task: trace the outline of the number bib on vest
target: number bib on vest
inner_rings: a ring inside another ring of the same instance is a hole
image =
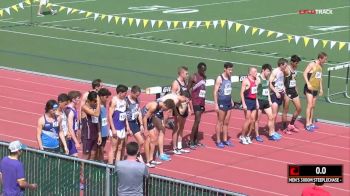
[[[268,96],[269,94],[269,89],[263,89],[262,92],[263,97],[264,96]]]
[[[124,112],[125,113],[120,113],[119,118],[120,121],[124,121],[126,118],[126,113]]]
[[[199,95],[200,98],[205,98],[206,92],[205,90],[200,90]]]
[[[295,87],[296,85],[296,80],[290,80],[289,87]]]
[[[251,94],[256,94],[257,92],[257,87],[255,86],[256,87],[252,87],[251,90]]]
[[[106,126],[107,124],[107,118],[102,118],[102,123],[101,121],[102,126]]]
[[[232,88],[225,88],[224,91],[224,95],[231,95]]]
[[[316,79],[320,79],[322,76],[322,72],[316,72],[315,77]]]
[[[94,116],[91,116],[92,122],[93,123],[97,124],[99,121],[98,117]]]

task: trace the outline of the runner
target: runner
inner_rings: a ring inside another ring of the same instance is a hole
[[[78,119],[78,109],[80,102],[81,93],[78,91],[70,91],[68,94],[69,99],[69,103],[65,109],[64,112],[67,117],[68,134],[67,135],[67,146],[69,151],[69,155],[73,156],[78,157],[78,153],[77,148],[80,148],[80,145],[77,139],[76,135],[79,128]]]
[[[283,113],[282,118],[282,122],[284,133],[288,134],[292,134],[291,130],[292,131],[297,132],[299,131],[295,126],[294,124],[296,120],[301,112],[301,106],[300,99],[298,93],[298,89],[296,83],[296,78],[297,72],[296,72],[298,64],[301,60],[300,56],[294,55],[292,57],[291,55],[290,65],[288,65],[286,70],[285,71],[285,75],[284,84],[286,88],[286,95],[288,96],[284,96]],[[291,120],[288,126],[287,125],[287,115],[289,108],[289,101],[292,101],[294,105],[295,109]]]
[[[219,76],[217,78],[215,82],[214,90],[213,92],[215,109],[217,113],[216,136],[216,144],[218,148],[224,148],[226,144],[228,146],[233,146],[232,142],[228,141],[228,128],[231,112],[232,107],[233,109],[233,104],[231,92],[232,91],[231,78],[232,73],[233,69],[233,64],[228,62],[224,64],[224,72]],[[220,138],[222,133],[222,139]]]
[[[271,106],[272,104],[270,95],[269,84],[269,79],[271,72],[272,68],[270,64],[264,64],[262,67],[261,73],[259,77],[257,77],[258,92],[257,94],[259,106],[258,108],[256,121],[255,124],[255,131],[256,135],[255,139],[259,142],[263,142],[263,140],[259,133],[259,121],[263,110],[265,112],[268,117],[268,126],[269,132],[268,130],[269,139],[275,141],[279,140],[280,139],[279,135],[275,132],[274,125],[274,118],[272,112]]]
[[[157,144],[159,140],[158,135],[159,137],[159,131],[160,131],[159,127],[162,127],[163,113],[165,111],[171,110],[175,110],[175,104],[173,100],[172,99],[168,99],[164,101],[157,100],[148,103],[142,108],[141,112],[143,117],[142,119],[142,123],[144,127],[145,142],[144,145],[146,157],[147,162],[146,165],[151,168],[158,164],[162,163],[160,162],[154,161],[154,153],[155,147]]]
[[[128,130],[129,125],[126,119],[126,103],[125,98],[127,94],[128,87],[124,85],[118,85],[116,89],[117,96],[113,96],[110,104],[108,113],[109,123],[111,127],[112,136],[110,142],[111,140],[111,148],[109,152],[108,161],[109,164],[113,164],[114,160],[118,161],[123,159],[124,155],[126,139],[127,135],[126,130]]]
[[[58,12],[56,10],[52,9],[52,7],[53,6],[49,5],[49,0],[40,0],[39,7],[37,12],[37,16],[39,17],[43,17],[44,15],[42,11],[42,7],[44,6],[48,6],[47,7],[50,11],[52,15],[54,15]]]
[[[68,131],[67,121],[67,117],[64,112],[64,111],[67,106],[69,102],[69,98],[67,94],[65,93],[61,93],[58,97],[57,99],[59,107],[58,108],[55,114],[61,118],[61,124],[59,125],[63,133],[64,137],[65,138],[67,137]],[[64,144],[67,146],[66,138],[65,141],[60,140],[60,143],[61,153],[64,148]]]
[[[97,160],[104,161],[104,150],[109,133],[108,119],[107,110],[107,102],[109,98],[110,95],[111,97],[111,92],[106,88],[101,88],[98,92],[98,94],[100,98],[101,103],[99,120],[100,124],[101,132],[101,138],[102,140],[100,145],[98,145],[97,154]]]
[[[205,74],[207,67],[205,63],[202,62],[198,64],[197,69],[197,73],[193,74],[189,81],[188,88],[191,93],[193,109],[195,117],[195,119],[192,127],[189,145],[191,149],[196,149],[196,147],[203,147],[204,145],[199,142],[199,131],[198,131],[201,118],[201,116],[205,110],[205,105],[206,85],[205,87],[206,80],[206,76]]]
[[[314,111],[318,94],[319,91],[319,96],[323,96],[322,75],[322,69],[323,65],[327,62],[327,54],[323,52],[322,52],[318,54],[318,59],[313,61],[309,63],[304,72],[303,75],[306,83],[304,87],[304,95],[305,93],[307,99],[306,118],[306,122],[305,126],[306,130],[312,132],[316,128],[317,128],[312,122],[312,120],[314,116]]]
[[[240,92],[242,103],[243,108],[245,115],[245,121],[243,125],[241,134],[239,138],[241,143],[246,145],[252,143],[252,141],[250,137],[251,131],[254,129],[256,117],[256,109],[259,108],[259,105],[256,94],[257,94],[257,87],[256,83],[257,71],[256,67],[250,67],[248,72],[248,76],[242,81],[241,91]]]

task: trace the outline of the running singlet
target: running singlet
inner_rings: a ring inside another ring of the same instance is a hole
[[[53,122],[51,122],[47,121],[46,116],[44,113],[44,120],[45,120],[41,135],[42,144],[44,148],[58,148],[59,146],[58,133],[59,135],[59,124],[56,116]]]
[[[78,131],[79,127],[78,119],[78,115],[77,111],[74,108],[68,107],[65,110],[65,114],[67,117],[68,118],[70,111],[72,111],[74,115],[73,118],[73,131],[76,133]]]
[[[113,99],[115,99],[116,104],[115,109],[112,116],[114,125],[116,130],[119,131],[124,130],[126,125],[126,117],[127,119],[126,112],[126,102],[125,100],[121,100],[116,97],[113,97]]]
[[[307,74],[310,83],[313,89],[309,89],[311,90],[315,90],[316,91],[320,90],[320,84],[322,76],[322,68],[319,64],[315,64],[317,65],[313,67],[312,72],[313,73],[308,73],[308,76]]]
[[[244,95],[245,98],[248,99],[256,99],[257,89],[256,82],[254,80],[250,80],[248,76],[247,78],[249,82],[250,84],[250,85],[249,89],[245,90]]]
[[[288,68],[290,73],[289,76],[285,76],[284,83],[285,87],[288,89],[295,89],[296,85],[296,77],[297,73],[296,71],[291,69],[289,65],[287,68],[287,70]]]
[[[87,114],[86,113],[86,117],[81,119],[82,120],[82,124],[81,135],[82,139],[94,140],[98,138],[98,131],[99,121],[98,117]]]
[[[206,82],[204,77],[197,73],[196,72],[195,77],[194,86],[193,86],[191,94],[192,98],[192,103],[193,105],[197,105],[204,106],[205,104],[206,87],[205,84]]]
[[[127,108],[126,113],[128,121],[131,121],[138,120],[139,112],[139,103],[138,98],[136,101],[132,100],[128,97],[126,97]]]
[[[101,105],[99,120],[100,120],[101,132],[101,137],[107,137],[109,132],[108,131],[107,116],[107,110],[105,106],[103,105]]]
[[[259,79],[260,77],[260,82],[258,86],[258,99],[261,100],[268,100],[269,90],[269,80],[265,79],[262,78],[260,74]]]
[[[272,83],[272,84],[276,89],[279,92],[283,92],[285,91],[284,82],[284,75],[282,71],[280,70],[279,69],[276,75],[276,77]],[[274,93],[273,91],[272,93]]]
[[[231,92],[232,90],[231,81],[230,79],[226,79],[221,75],[220,75],[222,80],[222,84],[221,82],[218,92],[218,102],[222,104],[231,104],[231,98],[232,100]]]

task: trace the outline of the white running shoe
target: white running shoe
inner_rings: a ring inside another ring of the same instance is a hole
[[[147,163],[146,166],[150,168],[155,168],[155,165],[150,163]]]
[[[250,137],[251,136],[247,136],[245,137],[247,142],[248,143],[250,144],[253,143]]]
[[[152,160],[150,163],[153,165],[158,165],[162,163],[163,162]]]
[[[179,149],[175,149],[174,148],[173,153],[177,155],[181,155],[182,154],[180,150]]]
[[[189,153],[190,151],[191,150],[184,149],[180,149],[178,150],[182,153]]]
[[[51,13],[52,15],[56,15],[57,14],[57,10],[52,10]]]
[[[239,138],[241,143],[245,145],[249,144],[244,136],[240,136]]]

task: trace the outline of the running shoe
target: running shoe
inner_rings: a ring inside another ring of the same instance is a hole
[[[300,130],[293,125],[289,124],[287,129],[290,131],[296,132],[300,132],[298,131]]]
[[[44,17],[44,15],[40,13],[36,15],[39,17]]]
[[[163,153],[163,155],[162,153],[159,157],[160,160],[165,161],[170,161],[171,159],[169,156]]]
[[[57,12],[57,10],[52,10],[51,13],[53,15],[55,15]]]
[[[282,135],[276,132],[275,131],[273,135],[276,135],[274,136],[280,139],[282,138]]]
[[[261,142],[263,142],[263,140],[261,136],[259,135],[260,136],[256,136],[255,140],[256,138],[256,141]]]
[[[318,129],[319,127],[314,124],[309,125],[314,129]]]
[[[150,160],[150,164],[155,165],[159,165],[163,162],[157,161],[152,160],[151,162]]]
[[[233,146],[233,143],[232,142],[228,140],[229,141],[224,141],[223,144],[227,146]]]
[[[224,148],[225,146],[223,142],[218,142],[220,143],[216,143],[216,146],[219,148]]]
[[[242,136],[239,137],[241,143],[245,145],[249,144],[246,139],[246,137]]]
[[[191,150],[184,149],[180,148],[182,149],[177,149],[182,153],[189,153],[190,151]]]
[[[250,144],[253,143],[250,137],[251,136],[247,136],[245,137],[247,142],[248,143]]]
[[[188,145],[191,150],[195,150],[197,147],[197,146],[194,142],[190,141],[189,140]]]
[[[179,149],[175,149],[174,148],[173,153],[177,155],[181,155],[182,154]]]
[[[146,166],[150,168],[155,168],[155,165],[151,163],[147,163]]]
[[[310,125],[306,126],[305,129],[309,132],[313,132],[314,130],[314,128]]]
[[[272,134],[274,135],[269,136],[269,140],[276,141],[280,140],[281,138],[278,137],[276,133]]]

